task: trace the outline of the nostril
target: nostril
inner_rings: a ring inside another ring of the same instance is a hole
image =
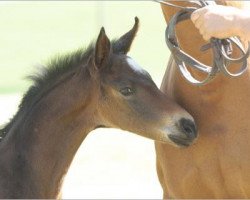
[[[182,118],[179,123],[180,127],[189,139],[193,139],[197,137],[197,132],[195,124],[192,120],[188,119]]]

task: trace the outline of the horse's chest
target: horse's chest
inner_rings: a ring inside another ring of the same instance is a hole
[[[169,145],[160,144],[156,144],[156,152],[159,165],[158,168],[161,183],[164,189],[165,197],[182,198],[250,198],[250,125],[249,114],[250,102],[249,100],[250,96],[249,73],[243,80],[239,79],[232,80],[222,87],[222,85],[214,88],[205,87],[199,90],[194,87],[184,83],[181,77],[177,76],[171,76],[176,78],[175,85],[168,87],[162,87],[163,91],[167,92],[173,95],[174,99],[191,113],[197,122],[199,133],[199,137],[197,143],[186,149],[178,149]],[[213,84],[220,84],[219,79]]]
[[[187,149],[178,149],[171,147],[168,145],[157,145],[156,149],[159,155],[164,156],[164,158],[160,158],[161,162],[161,166],[164,176],[165,185],[167,185],[165,191],[169,196],[177,198],[241,198],[250,197],[250,158],[249,154],[250,150],[250,145],[247,144],[248,138],[241,138],[237,132],[228,134],[227,128],[223,126],[210,127],[214,130],[214,135],[210,134],[200,137],[197,143]]]

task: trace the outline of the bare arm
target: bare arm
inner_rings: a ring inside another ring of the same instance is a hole
[[[212,37],[220,38],[224,38],[234,36],[239,36],[242,40],[246,40],[250,41],[250,16],[249,11],[229,6],[215,5],[213,6],[209,6],[199,9],[192,14],[191,19],[196,27],[198,28],[201,34],[205,40],[209,40]]]

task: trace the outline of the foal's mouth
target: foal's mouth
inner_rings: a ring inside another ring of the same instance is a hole
[[[189,147],[193,142],[193,140],[185,139],[175,135],[171,134],[169,135],[168,136],[168,137],[172,142],[180,147]]]

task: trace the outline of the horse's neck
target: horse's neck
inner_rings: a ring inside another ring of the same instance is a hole
[[[6,137],[1,148],[4,161],[0,165],[0,183],[6,187],[6,183],[9,184],[5,191],[11,191],[11,194],[3,194],[8,196],[1,196],[0,190],[0,196],[8,198],[56,198],[60,189],[63,177],[67,171],[70,164],[78,148],[88,133],[96,127],[95,118],[93,114],[95,106],[91,106],[94,102],[90,97],[89,87],[91,87],[91,82],[83,84],[81,80],[85,78],[79,76],[79,79],[73,78],[65,83],[63,83],[44,97],[25,115],[23,119],[18,119]],[[1,174],[4,168],[6,170],[5,174]]]
[[[201,52],[200,48],[204,45],[208,43],[209,42],[204,41],[199,32],[195,27],[191,20],[186,20],[178,24],[175,28],[176,30],[176,35],[178,39],[181,49],[185,52],[198,60],[203,63],[210,66],[213,64],[212,61],[213,59],[212,50],[204,51],[206,52]],[[167,5],[162,5],[162,8],[165,19],[167,23],[169,22],[172,17],[179,9],[174,7],[171,7]],[[194,77],[203,80],[206,78],[207,74],[202,73],[197,70],[190,67],[189,70]],[[191,4],[187,1],[178,1],[173,3],[185,7],[189,6],[190,8]],[[230,67],[230,71],[238,71],[239,65],[232,64]],[[240,57],[240,51],[237,50],[239,49],[234,49],[232,57]],[[222,81],[224,77],[220,77],[220,81],[213,81],[215,82],[211,85],[217,85],[216,82],[221,82],[221,79]],[[209,88],[210,91],[210,87],[202,87],[204,91],[204,88]]]
[[[162,84],[162,90],[167,92],[172,93],[174,99],[189,110],[194,116],[201,110],[197,104],[200,104],[204,110],[206,106],[209,110],[214,109],[223,109],[223,106],[218,106],[221,102],[221,105],[231,107],[232,105],[237,106],[241,109],[239,101],[246,97],[247,99],[250,95],[250,88],[249,84],[250,76],[250,69],[243,75],[239,77],[235,78],[226,77],[220,74],[213,80],[207,85],[200,87],[192,85],[185,80],[184,79],[177,70],[175,65],[172,65],[167,71]],[[176,28],[176,32],[179,43],[182,49],[193,57],[206,64],[211,65],[212,58],[211,53],[206,52],[200,53],[200,47],[206,43],[202,38],[197,30],[194,26],[190,19],[178,24]],[[163,11],[165,18],[168,23],[173,14],[177,12],[177,9],[167,6],[162,6]],[[201,73],[194,69],[190,69],[191,73],[196,77],[204,77]],[[174,3],[184,6],[188,3],[181,1]],[[195,107],[198,110],[194,110]]]

